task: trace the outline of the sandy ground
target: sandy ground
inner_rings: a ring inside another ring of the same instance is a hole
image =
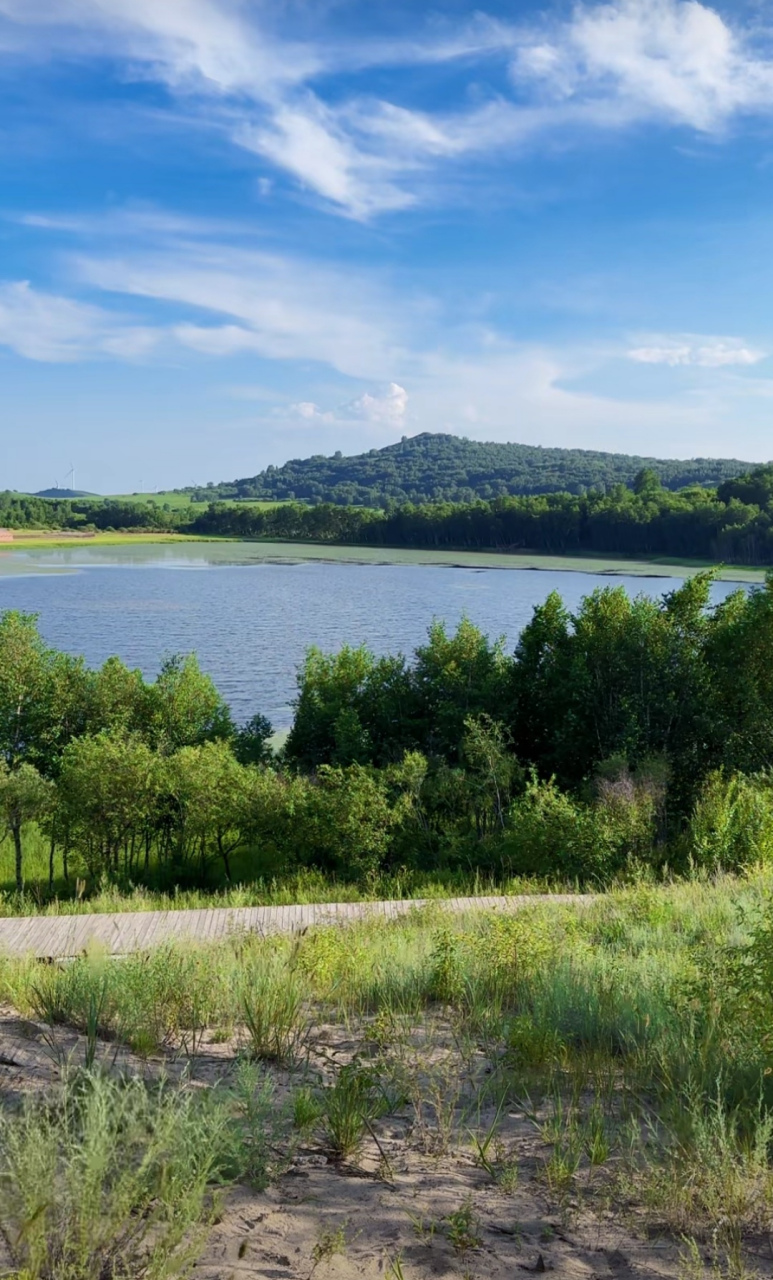
[[[633,1280],[637,1277],[695,1278],[685,1267],[683,1246],[645,1218],[637,1206],[621,1204],[605,1191],[604,1175],[563,1200],[549,1193],[543,1171],[548,1147],[527,1116],[511,1109],[501,1118],[500,1148],[518,1167],[518,1185],[507,1195],[476,1162],[466,1126],[458,1123],[447,1149],[433,1152],[433,1124],[422,1127],[409,1107],[373,1124],[376,1141],[369,1135],[355,1161],[336,1164],[311,1137],[294,1149],[284,1171],[268,1190],[260,1192],[241,1187],[229,1192],[193,1274],[203,1280],[236,1280],[249,1277],[290,1280],[352,1280],[356,1277],[499,1279],[529,1272],[602,1280]],[[55,1089],[63,1060],[82,1061],[83,1037],[25,1021],[8,1008],[0,1010],[0,1102],[10,1106],[28,1091]],[[234,1063],[234,1043],[205,1043],[194,1060],[179,1051],[147,1061],[105,1044],[101,1058],[121,1070],[154,1076],[160,1072],[190,1080],[191,1087],[204,1087],[228,1076]],[[338,1026],[316,1033],[310,1058],[320,1078],[350,1060],[357,1040]],[[749,1242],[758,1263],[750,1274],[773,1275],[770,1241]],[[468,1239],[454,1239],[453,1222],[460,1211],[469,1213]],[[291,1085],[286,1072],[275,1071],[278,1106]],[[483,1060],[459,1068],[460,1074],[487,1070]],[[435,1040],[435,1064],[442,1064],[448,1048]],[[485,1125],[492,1117],[479,1113],[475,1122]],[[704,1259],[710,1274],[711,1254],[704,1248]]]

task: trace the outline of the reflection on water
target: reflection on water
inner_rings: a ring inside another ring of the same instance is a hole
[[[16,551],[0,565],[0,607],[39,613],[41,633],[52,646],[83,655],[95,666],[114,653],[152,678],[165,655],[194,650],[241,720],[260,710],[279,728],[289,725],[296,670],[309,644],[334,651],[344,644],[366,643],[377,652],[409,651],[422,642],[434,617],[454,626],[464,613],[492,636],[504,635],[511,649],[533,609],[551,590],[558,590],[571,609],[595,587],[622,584],[630,592],[657,596],[680,585],[678,579],[588,574],[558,570],[515,570],[451,568],[413,564],[392,565],[318,562],[265,562],[265,550],[249,544],[152,545],[110,548],[77,547],[29,553]],[[736,584],[719,582],[713,589],[717,601],[736,589]]]

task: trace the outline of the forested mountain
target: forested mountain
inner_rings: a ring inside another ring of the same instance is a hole
[[[449,501],[460,502],[563,491],[579,495],[592,488],[606,489],[617,484],[630,485],[641,468],[652,468],[665,488],[672,490],[695,484],[714,486],[749,469],[752,464],[732,459],[661,460],[593,451],[550,448],[509,443],[483,443],[447,434],[424,433],[392,445],[353,456],[333,455],[291,460],[279,467],[270,467],[254,477],[186,491],[193,500],[228,498],[260,500],[291,500],[382,507],[390,503]]]

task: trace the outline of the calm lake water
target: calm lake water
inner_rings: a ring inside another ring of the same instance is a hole
[[[557,589],[571,609],[595,587],[621,583],[629,592],[657,596],[678,586],[680,579],[582,573],[573,571],[438,567],[433,565],[266,561],[254,544],[201,544],[131,547],[73,547],[63,551],[7,552],[0,558],[0,607],[38,613],[41,633],[52,646],[84,656],[90,665],[99,665],[113,653],[152,678],[166,655],[195,651],[204,670],[212,676],[240,721],[260,710],[279,730],[290,725],[296,670],[310,644],[332,652],[344,645],[365,643],[378,653],[410,651],[424,640],[428,625],[437,617],[453,627],[465,613],[490,636],[504,635],[511,649],[536,605]],[[714,600],[721,600],[738,586],[724,581],[714,585]]]

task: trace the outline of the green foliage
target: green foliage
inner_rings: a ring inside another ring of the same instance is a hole
[[[514,802],[510,810],[508,830],[503,840],[503,850],[510,866],[515,873],[540,875],[551,869],[566,879],[607,881],[636,856],[652,850],[654,832],[647,815],[635,801],[615,797],[613,803],[589,805],[578,802],[565,792],[560,791],[553,780],[542,782],[533,776],[523,796]]]
[[[572,477],[563,487],[559,482],[538,492],[517,482],[494,487],[484,482],[479,498],[471,488],[411,498],[398,494],[395,500],[364,492],[358,500],[367,505],[336,505],[341,500],[331,491],[331,502],[310,494],[308,500],[320,505],[303,505],[294,501],[267,509],[243,503],[214,502],[186,528],[192,533],[434,550],[509,551],[526,550],[551,553],[684,558],[751,564],[773,564],[773,512],[767,484],[752,483],[749,494],[763,488],[764,505],[734,497],[724,485],[718,492],[681,476],[691,487],[663,487],[644,473],[633,489],[614,481],[586,489]],[[635,480],[630,470],[625,481]]]
[[[377,657],[363,647],[328,656],[312,649],[299,675],[295,721],[283,754],[267,752],[268,723],[259,716],[237,731],[217,690],[192,658],[170,660],[151,684],[113,658],[96,672],[45,647],[30,616],[6,613],[0,621],[0,827],[13,837],[16,892],[23,892],[30,846],[39,869],[45,839],[49,893],[54,893],[57,859],[65,892],[85,876],[89,889],[156,884],[171,890],[308,877],[326,894],[331,880],[361,895],[390,876],[405,889],[421,872],[441,877],[542,877],[545,881],[603,885],[617,877],[686,869],[747,868],[772,856],[773,584],[710,605],[711,575],[700,573],[659,601],[630,597],[618,586],[592,592],[572,614],[554,594],[536,609],[511,656],[465,618],[452,633],[436,623],[412,656]]]
[[[302,987],[296,975],[285,966],[276,965],[247,973],[241,995],[241,1017],[247,1033],[249,1051],[256,1059],[293,1064],[301,1054],[309,1034],[308,1018],[304,1008]]]
[[[344,768],[324,765],[318,770],[316,785],[308,789],[305,814],[296,832],[297,858],[309,865],[318,867],[343,877],[363,881],[376,874],[386,859],[390,848],[390,835],[400,815],[391,804],[383,780],[360,765],[354,764]]]
[[[159,758],[141,739],[104,732],[94,737],[86,736],[71,740],[62,754],[58,793],[61,805],[61,819],[67,831],[69,845],[80,854],[88,871],[97,877],[103,870],[116,875],[120,870],[120,856],[133,842],[137,843],[152,820],[154,807],[161,784]]]
[[[771,863],[773,859],[773,785],[768,774],[748,777],[738,774],[727,776],[719,771],[708,774],[688,823],[686,844],[690,858],[695,865],[708,871],[742,871],[761,863]]]
[[[0,756],[0,828],[13,839],[15,855],[15,877],[17,893],[23,892],[23,858],[22,831],[25,825],[32,822],[43,822],[54,804],[54,788],[50,781],[44,778],[31,763],[23,762],[10,770]]]
[[[479,1248],[482,1244],[482,1238],[479,1232],[479,1225],[472,1206],[471,1201],[468,1197],[458,1209],[449,1213],[446,1217],[448,1239],[455,1253],[463,1256],[471,1250]]]
[[[333,1157],[338,1160],[349,1158],[357,1153],[365,1135],[374,1120],[385,1114],[390,1106],[380,1083],[371,1069],[356,1060],[338,1070],[333,1084],[320,1091],[319,1097],[324,1137]]]
[[[247,479],[180,492],[173,502],[126,498],[64,500],[0,493],[0,524],[14,528],[173,530],[204,534],[416,547],[509,550],[521,548],[557,552],[684,557],[764,564],[773,563],[772,468],[754,468],[734,460],[665,461],[576,450],[546,449],[514,444],[480,443],[447,435],[426,433],[359,456],[295,460]]]
[[[748,464],[732,461],[699,459],[688,462],[671,462],[582,450],[551,449],[508,443],[483,443],[447,434],[424,433],[392,445],[355,456],[314,457],[271,467],[253,478],[186,491],[195,502],[221,498],[310,501],[375,507],[391,502],[423,503],[441,500],[463,503],[509,495],[540,494],[558,490],[575,493],[622,484],[637,484],[640,492],[651,492],[661,482],[672,490],[692,484],[712,485],[743,472]]]

